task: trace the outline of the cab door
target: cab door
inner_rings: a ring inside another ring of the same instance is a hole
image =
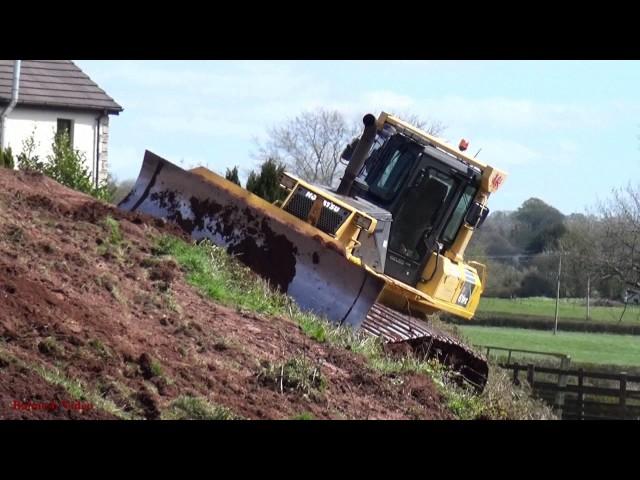
[[[463,182],[449,168],[423,152],[404,190],[392,208],[393,221],[389,241],[385,273],[392,277],[410,285],[417,285],[426,258],[435,249],[443,224],[458,196]]]

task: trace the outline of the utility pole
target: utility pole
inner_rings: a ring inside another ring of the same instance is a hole
[[[558,317],[559,302],[560,288],[560,281],[562,261],[562,254],[560,254],[559,259],[559,263],[557,281],[557,288],[556,303],[555,314],[554,335],[557,335]]]
[[[586,320],[590,320],[590,275],[588,275],[587,280],[587,297],[586,308],[587,306],[586,315]]]

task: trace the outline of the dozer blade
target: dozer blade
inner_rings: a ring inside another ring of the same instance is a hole
[[[311,311],[335,323],[359,327],[384,286],[384,281],[348,260],[343,247],[328,236],[297,218],[206,169],[201,169],[200,174],[186,171],[147,150],[139,176],[132,191],[119,205],[121,209],[140,212],[175,223],[195,240],[208,239],[215,244],[221,246],[275,286],[295,299],[301,308]]]

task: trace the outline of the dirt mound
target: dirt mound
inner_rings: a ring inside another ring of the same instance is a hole
[[[201,296],[185,280],[183,271],[171,260],[156,256],[154,248],[161,234],[183,235],[176,227],[143,215],[127,213],[66,188],[45,177],[0,169],[0,418],[165,418],[184,398],[199,397],[245,418],[292,418],[302,414],[318,418],[451,419],[430,379],[420,375],[384,375],[371,369],[360,355],[308,339],[292,321],[265,317],[220,306]],[[282,377],[288,370],[292,372],[286,387]]]

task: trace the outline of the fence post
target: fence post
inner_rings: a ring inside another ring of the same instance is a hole
[[[588,275],[587,280],[587,291],[586,320],[588,321],[590,318],[590,275]]]
[[[513,366],[514,370],[513,375],[513,382],[515,385],[519,385],[519,373],[520,365],[517,363],[516,362]]]
[[[619,380],[620,380],[620,402],[621,412],[624,420],[626,417],[626,398],[627,394],[626,389],[627,385],[626,372],[621,372]]]
[[[568,377],[566,373],[562,373],[567,371],[569,367],[570,362],[570,358],[568,355],[563,357],[562,356],[560,368],[564,371],[558,374],[558,389],[555,400],[556,406],[559,410],[559,413],[561,417],[564,405],[565,391]]]
[[[578,420],[582,420],[584,416],[584,393],[583,389],[584,383],[584,369],[580,367],[578,374],[578,399],[577,406]]]
[[[560,289],[561,268],[562,266],[562,252],[559,257],[559,262],[557,280],[557,292],[556,299],[555,316],[555,320],[553,334],[555,335],[557,334],[558,322],[559,301]]]
[[[528,364],[527,375],[527,380],[533,391],[535,368],[534,364]]]

